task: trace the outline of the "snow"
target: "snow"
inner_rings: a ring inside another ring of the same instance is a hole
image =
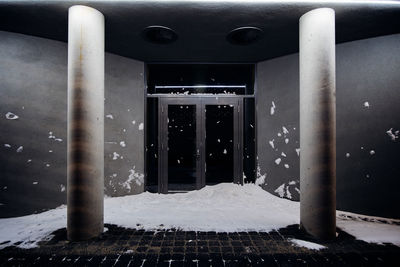
[[[11,148],[11,145],[9,144],[4,144],[4,147]]]
[[[316,243],[311,242],[298,239],[296,239],[290,238],[289,241],[293,243],[293,245],[300,247],[304,247],[308,249],[317,250],[323,249],[326,248],[326,247]]]
[[[373,151],[372,149],[369,153],[371,154],[369,155],[374,155],[375,153],[374,149]]]
[[[350,153],[346,153],[346,157],[349,158],[350,157]]]
[[[114,119],[114,118],[112,114],[108,114],[107,113],[106,118],[113,119]]]
[[[394,220],[395,221],[399,222],[399,220],[395,220],[377,217],[361,215],[349,212],[337,211],[337,226],[346,232],[356,237],[356,239],[360,239],[370,243],[376,243],[380,244],[387,243],[391,243],[397,246],[400,246],[400,225],[393,224]],[[385,223],[380,222],[384,221]]]
[[[370,106],[369,102],[367,101],[363,103],[363,106],[367,108],[371,107]]]
[[[285,138],[285,144],[288,144],[289,142],[289,138]]]
[[[120,144],[121,147],[126,147],[126,143],[123,141],[121,141]]]
[[[300,155],[300,148],[295,149],[296,152],[299,157]]]
[[[176,194],[161,194],[145,192],[140,194],[121,197],[105,198],[104,218],[103,222],[129,228],[141,228],[146,230],[169,229],[174,228],[189,231],[209,231],[226,232],[249,231],[263,231],[267,232],[294,224],[299,224],[299,202],[292,201],[274,196],[254,184],[239,185],[231,183],[224,183],[212,186],[207,186],[200,190]],[[0,219],[0,249],[22,241],[17,247],[26,248],[36,247],[39,241],[51,239],[51,233],[58,229],[65,228],[67,210],[65,205],[61,207],[41,213],[21,217]],[[400,226],[393,224],[391,219],[384,219],[387,223],[381,223],[382,218],[371,217],[348,213],[337,211],[337,218],[338,227],[357,237],[368,242],[391,243],[400,246]],[[292,243],[314,249],[317,244],[309,244],[302,240],[291,240]],[[280,187],[285,194],[285,183]],[[363,221],[365,217],[370,221]]]
[[[16,151],[17,153],[21,153],[23,150],[23,146],[19,146]]]
[[[281,158],[277,158],[275,161],[276,164],[279,165],[281,161]]]
[[[7,118],[5,119],[11,120],[15,120],[19,118],[19,116],[11,112],[7,112],[5,116]]]

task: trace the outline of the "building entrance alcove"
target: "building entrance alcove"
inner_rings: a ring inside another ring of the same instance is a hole
[[[250,64],[148,64],[147,69],[147,87],[146,170],[146,187],[148,191],[163,193],[183,192],[200,189],[206,185],[212,185],[225,182],[241,184],[255,180],[255,139],[254,66]]]

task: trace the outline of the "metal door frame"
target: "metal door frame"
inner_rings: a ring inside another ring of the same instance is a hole
[[[233,117],[234,121],[234,125],[233,134],[234,138],[233,143],[234,147],[233,164],[233,183],[243,184],[243,107],[243,98],[230,96],[200,96],[190,97],[186,96],[180,97],[167,95],[159,97],[158,122],[158,126],[159,132],[158,137],[159,141],[158,152],[159,157],[158,166],[158,193],[168,193],[168,132],[168,105],[196,105],[196,155],[197,159],[196,164],[196,188],[197,190],[205,186],[205,166],[206,162],[205,143],[205,136],[206,132],[205,125],[205,105],[233,105],[234,111]]]

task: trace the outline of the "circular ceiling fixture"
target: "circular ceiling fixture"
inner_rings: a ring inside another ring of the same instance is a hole
[[[144,29],[142,33],[143,38],[148,41],[152,43],[161,44],[168,44],[173,42],[177,40],[178,36],[176,32],[171,29],[167,27],[161,26],[149,26]]]
[[[263,35],[263,31],[260,29],[256,27],[242,27],[232,30],[227,36],[227,40],[231,43],[237,45],[248,45],[253,43],[261,39]]]

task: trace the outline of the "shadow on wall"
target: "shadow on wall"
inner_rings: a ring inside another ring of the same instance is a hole
[[[66,203],[66,189],[67,87],[67,47],[65,43],[29,36],[0,31],[0,167],[0,217],[20,216],[53,208]],[[144,63],[110,54],[106,54],[105,101],[105,195],[116,196],[144,192],[144,82],[143,77]]]
[[[400,218],[400,211],[397,207],[397,192],[400,187],[400,169],[398,165],[400,154],[400,141],[399,137],[400,125],[400,93],[399,89],[400,79],[400,35],[397,34],[336,45],[337,98],[337,209],[373,215],[396,218]],[[259,175],[267,174],[262,187],[276,195],[295,200],[299,200],[299,158],[298,154],[299,142],[299,82],[298,53],[267,61],[258,64],[257,117]]]

